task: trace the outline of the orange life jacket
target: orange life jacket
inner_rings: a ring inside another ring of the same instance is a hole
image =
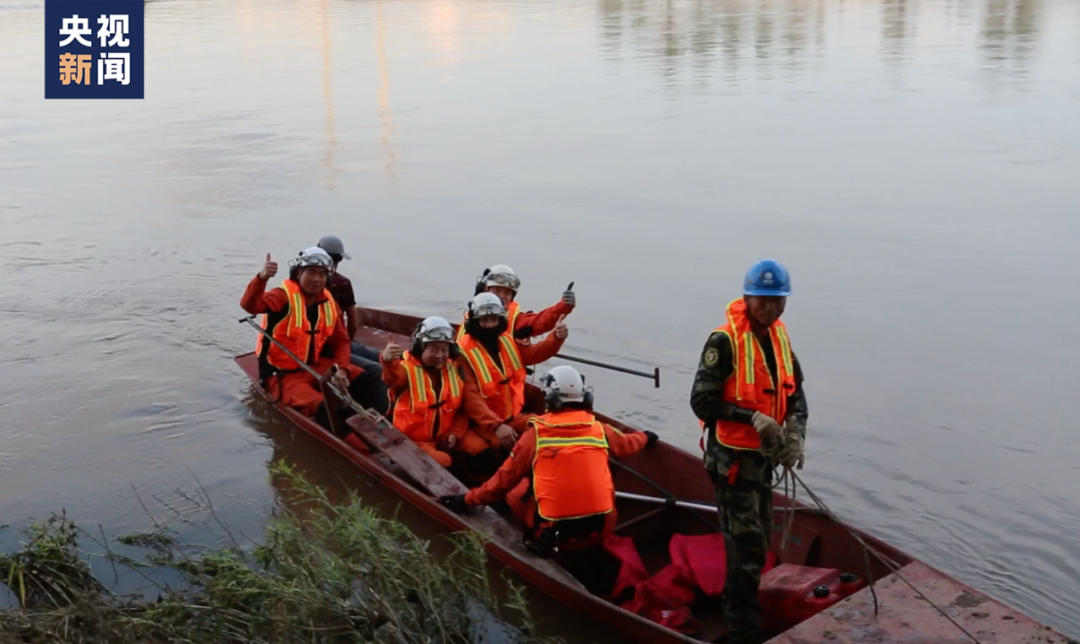
[[[608,513],[614,509],[614,488],[608,464],[608,445],[603,425],[586,411],[574,410],[565,412],[551,413],[529,420],[529,427],[534,430],[537,443],[532,466],[533,488],[539,516],[548,521],[573,519]]]
[[[740,298],[729,303],[726,311],[727,323],[714,329],[713,333],[722,333],[728,336],[732,346],[734,373],[724,382],[724,400],[745,409],[760,412],[771,417],[779,423],[783,423],[786,417],[787,398],[794,392],[796,387],[790,342],[784,324],[778,319],[768,330],[776,363],[778,385],[774,382],[757,337],[751,330],[744,300]],[[716,438],[721,445],[737,449],[760,450],[760,437],[752,425],[718,419],[716,426]]]
[[[408,390],[394,401],[393,425],[413,441],[433,441],[437,440],[436,419],[440,431],[449,431],[462,404],[463,383],[454,361],[448,361],[441,369],[441,384],[439,393],[435,391],[433,380],[420,360],[409,352],[405,352],[402,357],[408,377]]]
[[[507,308],[507,312],[508,328],[512,335],[516,327],[516,322],[517,318],[520,313],[520,307],[516,301],[512,301]],[[465,323],[469,319],[470,315],[467,309],[464,314],[462,322],[458,329],[456,338],[459,343],[465,334]],[[527,343],[528,338],[521,340]]]
[[[467,359],[478,381],[480,390],[492,412],[501,418],[507,420],[520,413],[524,407],[526,374],[524,365],[511,331],[507,330],[499,338],[501,369],[493,360],[484,346],[471,335],[465,334],[458,342],[461,352]]]
[[[290,279],[286,279],[280,288],[284,290],[288,297],[288,306],[281,311],[273,314],[277,320],[270,331],[273,338],[306,363],[315,363],[327,340],[332,336],[335,326],[341,315],[340,310],[329,291],[324,289],[321,297],[324,301],[318,305],[318,320],[313,330],[308,319],[304,296],[299,284]],[[283,372],[298,371],[301,367],[274,343],[260,333],[257,341],[256,354],[263,358],[273,367]],[[263,314],[262,328],[266,329],[271,314]],[[312,337],[314,337],[314,354],[308,354],[312,347]]]

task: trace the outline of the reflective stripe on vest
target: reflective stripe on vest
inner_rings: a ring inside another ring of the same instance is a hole
[[[476,376],[481,392],[492,411],[501,418],[507,420],[521,412],[525,402],[525,381],[526,375],[518,347],[508,331],[499,337],[501,369],[494,361],[483,346],[470,335],[466,334],[458,344]]]
[[[314,357],[320,355],[325,342],[331,337],[338,318],[337,306],[329,292],[325,288],[321,296],[326,300],[318,306],[318,317],[314,331],[310,326],[302,290],[294,280],[286,279],[280,288],[285,291],[289,308],[270,332],[272,337],[305,362],[310,362],[311,358],[309,354],[313,334],[315,342]],[[270,344],[266,349],[266,359],[269,364],[282,371],[294,371],[300,369],[299,365],[282,350],[259,333],[256,346],[256,354],[262,355],[264,342]],[[269,314],[263,314],[262,327],[267,330]]]
[[[576,410],[566,412],[552,413],[530,420],[529,425],[536,435],[536,449],[532,466],[533,488],[539,516],[547,521],[567,520],[608,513],[614,509],[614,489],[608,464],[608,445],[604,427],[588,412]]]
[[[713,333],[723,333],[731,340],[734,372],[724,384],[724,399],[742,408],[763,413],[782,424],[786,417],[787,398],[795,390],[794,369],[790,342],[784,324],[778,320],[768,329],[776,364],[776,382],[770,372],[757,336],[751,330],[744,299],[738,299],[729,303],[726,311],[727,323],[715,329]],[[721,420],[716,423],[716,438],[723,445],[737,449],[760,449],[760,437],[751,425]]]
[[[455,415],[461,407],[463,386],[460,376],[453,362],[449,362],[442,368],[440,392],[435,392],[432,379],[418,359],[409,352],[405,352],[403,356],[404,365],[408,378],[409,386],[408,397],[409,403],[407,407],[403,404],[394,404],[393,425],[413,441],[431,441],[437,438],[434,434],[436,414],[439,414],[439,431],[448,431],[453,424]]]

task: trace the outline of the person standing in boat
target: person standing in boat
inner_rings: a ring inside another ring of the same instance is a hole
[[[351,362],[375,376],[381,376],[382,367],[379,361],[379,350],[365,346],[354,339],[359,326],[359,311],[351,281],[339,272],[339,265],[345,259],[353,259],[345,250],[342,240],[336,236],[328,235],[320,239],[317,246],[326,251],[333,261],[333,270],[326,288],[331,294],[341,309],[345,318],[346,329],[350,340]]]
[[[509,327],[506,308],[495,294],[484,292],[475,296],[469,305],[469,314],[463,326],[465,332],[459,337],[458,344],[468,365],[467,376],[476,382],[487,406],[502,423],[495,427],[478,423],[476,431],[487,445],[474,441],[460,448],[475,456],[481,447],[510,451],[531,415],[522,414],[525,402],[526,367],[544,362],[555,355],[561,348],[569,333],[565,323],[561,317],[544,340],[534,345],[523,345],[515,341]]]
[[[279,287],[266,291],[267,282],[277,274],[278,265],[268,252],[263,269],[249,283],[239,305],[251,315],[263,314],[263,328],[270,332],[271,336],[320,374],[337,364],[337,385],[349,391],[351,396],[364,406],[386,414],[388,402],[386,387],[382,380],[351,363],[349,341],[341,310],[325,286],[333,270],[333,260],[322,248],[312,247],[301,252],[291,264],[289,277]],[[330,424],[317,380],[277,346],[260,333],[256,347],[260,377],[267,389],[284,403],[330,428]]]
[[[527,527],[526,543],[542,557],[561,551],[581,550],[600,545],[616,526],[615,491],[608,463],[609,454],[617,457],[633,454],[656,443],[658,436],[652,431],[626,433],[596,420],[592,413],[593,397],[582,376],[571,366],[557,366],[540,377],[539,384],[544,393],[547,413],[531,418],[509,457],[490,480],[465,494],[439,497],[442,503],[457,512],[472,506],[488,505],[504,499],[514,513]]]
[[[505,265],[496,265],[484,270],[483,274],[477,279],[474,295],[486,292],[496,295],[506,308],[509,327],[515,340],[522,344],[529,344],[532,338],[551,332],[562,318],[571,313],[576,305],[576,296],[571,287],[567,289],[558,303],[537,313],[530,311],[523,313],[515,299],[521,283],[519,277],[513,269]],[[466,311],[458,333],[458,339],[465,333],[465,324],[470,313]]]
[[[758,589],[772,534],[772,472],[778,464],[802,469],[808,410],[801,368],[792,350],[784,324],[779,320],[791,291],[789,272],[777,261],[763,260],[754,264],[745,275],[743,297],[728,304],[725,323],[712,331],[703,349],[691,392],[691,407],[703,425],[704,464],[714,482],[726,548],[727,568],[724,609],[731,644],[756,644],[762,637],[762,609],[758,599]]]
[[[406,352],[392,342],[387,344],[380,357],[384,367],[382,376],[391,395],[393,424],[444,468],[452,465],[451,451],[468,444],[477,452],[489,449],[489,444],[469,429],[469,418],[476,418],[479,422],[495,427],[501,424],[484,402],[475,381],[465,378],[463,363],[452,326],[442,317],[429,317],[422,321],[414,334],[411,348]]]

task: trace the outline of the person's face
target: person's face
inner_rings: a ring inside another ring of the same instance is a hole
[[[514,291],[509,288],[502,286],[489,286],[487,291],[499,297],[505,307],[509,307],[514,298]]]
[[[449,358],[451,345],[447,342],[429,342],[423,345],[423,350],[421,356],[421,360],[425,366],[435,368],[442,368],[446,363]]]
[[[751,317],[760,324],[767,327],[770,326],[778,320],[784,312],[787,298],[779,296],[752,296],[748,295],[744,297],[746,302],[748,311]]]
[[[488,329],[497,327],[499,322],[499,316],[493,315],[487,315],[481,316],[478,320],[479,326],[483,328],[488,328]]]
[[[329,271],[325,268],[309,266],[302,269],[299,275],[299,283],[301,288],[306,295],[313,296],[321,294],[325,287],[329,276]]]

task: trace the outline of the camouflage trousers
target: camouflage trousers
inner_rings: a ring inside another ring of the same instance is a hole
[[[760,452],[739,452],[737,475],[733,483],[729,483],[728,474],[733,463],[725,463],[713,471],[716,484],[716,498],[726,550],[726,575],[724,599],[725,618],[729,629],[728,644],[757,644],[762,638],[762,610],[758,597],[762,570],[765,564],[773,528],[771,473],[772,469]]]

